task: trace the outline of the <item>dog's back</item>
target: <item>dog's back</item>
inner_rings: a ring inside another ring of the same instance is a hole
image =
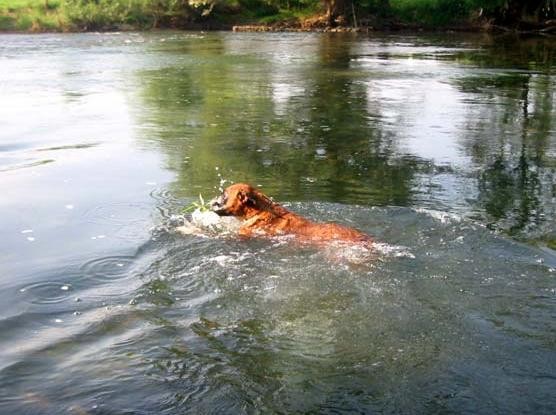
[[[317,242],[340,241],[359,243],[368,243],[373,242],[369,236],[355,229],[335,223],[316,223],[309,220],[288,210],[279,204],[274,202],[262,193],[246,184],[235,184],[227,188],[222,196],[214,202],[216,206],[215,210],[217,213],[237,216],[244,220],[240,228],[239,233],[244,236],[261,235],[275,236],[280,235],[293,235],[304,241]]]

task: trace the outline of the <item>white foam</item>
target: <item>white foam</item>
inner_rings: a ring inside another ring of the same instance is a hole
[[[234,217],[230,216],[220,216],[211,211],[202,211],[197,209],[192,213],[191,220],[183,219],[183,224],[175,228],[176,231],[182,234],[189,235],[193,234],[202,236],[207,233],[212,234],[216,233],[220,234],[237,233],[241,225],[241,221]]]
[[[454,222],[462,222],[462,217],[456,214],[439,211],[422,208],[417,208],[414,210],[418,213],[423,213],[442,223],[443,224]]]
[[[220,216],[213,212],[209,211],[201,211],[197,208],[192,214],[191,221],[193,224],[201,228],[212,228],[218,226],[220,223]]]
[[[373,243],[373,248],[378,252],[383,255],[387,257],[394,257],[398,258],[401,257],[413,259],[416,257],[407,247],[401,246],[391,245],[384,243]]]
[[[253,255],[245,251],[245,253],[234,253],[231,255],[219,255],[209,258],[209,261],[214,262],[223,267],[229,264],[234,263],[238,263],[243,261],[249,258]]]
[[[222,267],[224,267],[228,264],[232,262],[234,262],[234,258],[232,256],[226,255],[221,255],[217,256],[210,258],[210,262],[211,261],[215,262]]]

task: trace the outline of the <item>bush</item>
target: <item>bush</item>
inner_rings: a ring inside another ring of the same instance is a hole
[[[416,22],[430,26],[443,25],[455,22],[464,18],[468,17],[472,9],[473,0],[392,0],[390,2],[393,13],[402,19],[411,22]]]
[[[0,16],[0,30],[4,31],[8,31],[15,30],[16,28],[16,22],[14,18],[10,16],[4,15],[6,16]]]
[[[279,9],[275,6],[268,2],[261,0],[238,0],[239,5],[250,14],[255,17],[261,17],[273,15],[278,13]]]
[[[16,29],[22,31],[29,31],[33,26],[33,20],[31,16],[27,15],[22,15],[17,19],[16,24]]]

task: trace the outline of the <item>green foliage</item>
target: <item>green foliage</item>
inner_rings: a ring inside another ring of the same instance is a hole
[[[295,9],[280,9],[277,13],[267,16],[258,19],[261,24],[272,24],[280,22],[302,20],[309,17],[317,12],[316,9],[310,8]]]
[[[355,3],[358,7],[358,8],[366,11],[372,14],[381,16],[385,16],[391,14],[391,9],[389,0],[356,0]]]
[[[19,9],[26,8],[30,8],[40,4],[44,6],[44,0],[0,0],[0,9],[8,9],[9,11],[13,11]]]
[[[252,16],[257,17],[261,17],[273,15],[277,14],[279,10],[271,1],[255,0],[237,0],[242,9],[248,11]]]
[[[109,28],[121,24],[128,23],[130,17],[137,15],[137,9],[144,5],[142,1],[133,0],[126,2],[106,0],[64,0],[63,7],[64,13],[73,26],[87,30],[92,30]]]
[[[284,21],[301,20],[315,14],[323,12],[323,0],[0,0],[0,30],[22,30],[26,31],[57,30],[95,30],[127,28],[132,29],[146,29],[154,27],[186,27],[190,23],[210,21],[228,25],[246,22],[268,24]],[[392,19],[429,27],[443,26],[468,20],[471,15],[481,15],[491,17],[502,17],[502,21],[518,20],[526,15],[547,19],[554,15],[556,0],[351,0],[343,3],[349,19],[354,9],[359,18],[370,15]]]
[[[15,20],[13,17],[0,15],[0,31],[10,31],[15,29]]]
[[[191,204],[182,209],[182,213],[185,214],[197,210],[204,212],[210,211],[210,206],[208,202],[206,202],[201,194],[199,194],[199,200],[191,203]]]
[[[375,14],[379,14],[388,6],[390,15],[404,21],[427,26],[447,25],[467,20],[473,15],[479,15],[491,18],[509,24],[516,23],[522,20],[539,21],[555,18],[556,0],[388,0],[355,0],[361,7]]]
[[[33,25],[33,20],[31,16],[25,15],[16,20],[16,29],[22,31],[26,31],[31,29]]]
[[[466,0],[466,2],[471,8],[478,9],[482,9],[485,11],[491,11],[504,6],[508,3],[508,0]]]
[[[406,21],[423,24],[427,26],[432,26],[449,24],[462,19],[468,17],[473,7],[471,3],[477,3],[477,0],[391,0],[390,3],[394,14]]]
[[[55,31],[59,27],[59,23],[58,16],[54,14],[45,14],[47,15],[39,14],[35,14],[33,24],[42,31]]]
[[[49,1],[41,0],[0,0],[0,14],[11,13],[22,11],[28,11],[32,10],[35,11],[42,10],[43,14],[44,12],[55,11],[60,5],[62,0],[47,0]]]
[[[45,2],[45,0],[0,0],[0,30],[35,31],[56,30],[60,30],[63,22],[62,16],[59,14],[60,0],[49,0]]]

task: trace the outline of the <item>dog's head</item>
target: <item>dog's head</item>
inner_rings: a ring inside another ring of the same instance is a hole
[[[263,209],[263,201],[267,198],[251,186],[243,183],[237,183],[239,184],[234,184],[225,189],[221,195],[210,201],[210,206],[212,211],[222,216],[227,215],[242,217],[250,216],[249,214]]]

